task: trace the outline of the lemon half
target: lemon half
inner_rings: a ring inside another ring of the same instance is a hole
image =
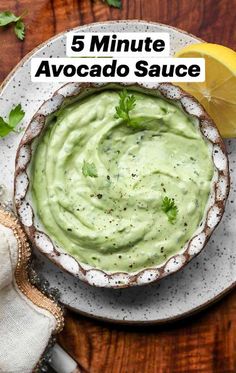
[[[175,57],[199,58],[201,57],[205,59],[206,73],[206,78],[205,82],[199,83],[177,83],[179,86],[192,95],[202,104],[205,109],[215,122],[222,136],[227,138],[236,137],[236,52],[224,46],[210,43],[201,43],[188,46],[176,53]]]

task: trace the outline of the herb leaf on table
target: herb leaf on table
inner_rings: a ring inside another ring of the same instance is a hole
[[[4,12],[0,12],[0,26],[5,26],[11,23],[16,22],[21,18],[16,16],[15,15],[15,14],[9,11],[2,11]]]
[[[121,0],[102,0],[110,6],[115,7],[120,9],[122,5],[121,2]]]
[[[14,30],[14,31],[16,35],[19,38],[17,39],[23,40],[25,36],[25,26],[24,22],[20,19],[20,21],[19,19],[15,25]]]
[[[26,12],[24,12],[21,16],[17,16],[13,13],[9,11],[2,11],[4,12],[0,12],[0,27],[8,26],[9,25],[14,24],[14,31],[16,35],[19,40],[23,40],[25,36],[25,25],[22,19],[26,14]]]

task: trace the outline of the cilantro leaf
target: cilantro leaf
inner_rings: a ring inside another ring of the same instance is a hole
[[[96,177],[98,176],[96,167],[94,163],[91,163],[84,161],[82,168],[82,172],[85,177],[89,176],[92,177]]]
[[[10,111],[8,119],[8,122],[6,122],[1,116],[0,119],[0,137],[4,137],[8,135],[10,132],[14,131],[15,127],[19,124],[24,117],[25,116],[25,112],[22,109],[21,104],[18,104],[17,106]]]
[[[7,124],[1,116],[0,118],[0,137],[4,137],[8,135],[12,130],[12,129],[8,124],[8,122]]]
[[[22,19],[26,14],[28,12],[24,12],[21,16],[17,16],[13,13],[9,11],[2,11],[4,12],[0,12],[0,28],[1,26],[3,27],[14,23],[15,24],[14,29],[14,31],[19,40],[23,40],[25,36],[25,25]]]
[[[106,3],[110,6],[116,7],[117,8],[121,8],[121,0],[105,0]]]
[[[15,128],[18,123],[24,118],[25,113],[22,109],[21,104],[19,104],[14,108],[12,109],[9,115],[9,125],[11,128]]]
[[[127,123],[129,126],[131,123],[131,121],[129,113],[135,107],[136,103],[136,99],[134,95],[128,93],[126,89],[123,89],[119,94],[120,99],[119,104],[120,105],[115,108],[116,110],[115,118],[118,119],[120,118],[121,119]]]
[[[24,22],[20,19],[20,21],[19,19],[15,25],[14,30],[14,31],[16,35],[19,38],[17,39],[23,40],[25,36],[25,26]]]
[[[2,11],[4,12],[0,12],[0,26],[5,26],[11,23],[16,22],[22,17],[20,17],[14,16],[16,15],[9,11]]]
[[[167,196],[165,197],[164,197],[162,201],[162,205],[161,208],[164,213],[166,213],[167,216],[170,223],[173,224],[176,222],[177,215],[178,213],[178,209],[173,198],[168,198]]]
[[[141,116],[135,118],[131,118],[130,115],[130,111],[131,111],[135,108],[136,104],[136,97],[132,94],[128,94],[127,90],[123,89],[119,94],[120,99],[119,104],[120,105],[115,108],[116,109],[116,113],[114,117],[117,119],[121,119],[129,126],[135,129],[150,129],[155,130],[157,125],[158,120],[157,118]]]

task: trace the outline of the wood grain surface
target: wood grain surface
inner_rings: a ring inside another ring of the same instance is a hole
[[[105,324],[68,312],[65,329],[59,337],[59,342],[84,368],[89,373],[208,373],[236,373],[236,294],[235,290],[217,304],[195,316],[174,324],[160,327],[132,328]],[[21,42],[16,39],[11,29],[0,30],[1,53],[0,58],[0,83],[21,58],[39,44],[56,34],[69,28],[92,22],[123,19],[139,19],[165,23],[185,30],[208,41],[223,44],[232,48],[236,49],[236,0],[123,0],[122,10],[111,8],[100,1],[80,0],[0,0],[0,10],[10,10],[19,14],[27,8],[28,14],[25,18],[27,29],[25,41]]]

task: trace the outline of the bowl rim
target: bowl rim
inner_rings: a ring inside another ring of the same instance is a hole
[[[96,83],[67,83],[57,90],[50,99],[43,103],[30,122],[21,140],[16,154],[14,184],[14,203],[17,214],[30,241],[37,249],[63,270],[85,282],[93,286],[113,288],[123,288],[138,285],[142,285],[157,281],[181,269],[194,257],[200,253],[205,246],[212,233],[219,223],[223,215],[229,191],[229,170],[228,159],[224,143],[215,124],[197,100],[180,88],[170,83]],[[35,216],[33,207],[26,198],[30,182],[27,172],[32,156],[32,145],[42,132],[47,117],[59,109],[63,102],[75,98],[98,91],[115,87],[126,88],[131,87],[153,95],[154,93],[158,96],[181,108],[183,112],[197,120],[201,134],[212,146],[212,158],[216,175],[216,179],[212,184],[209,200],[206,206],[205,216],[202,220],[202,228],[198,228],[180,251],[160,265],[146,268],[135,272],[109,272],[81,263],[74,257],[68,253],[62,251],[58,251],[53,242],[47,234],[35,227]]]

